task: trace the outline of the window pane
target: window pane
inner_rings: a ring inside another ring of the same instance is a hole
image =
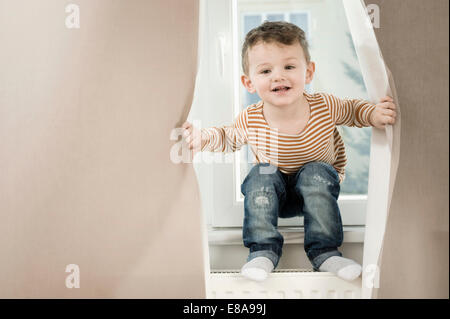
[[[288,21],[285,17],[288,17],[289,21],[295,24],[304,30],[308,37],[309,34],[308,25],[308,17],[307,13],[275,14],[265,13],[266,20],[273,21]],[[248,146],[244,146],[242,149],[242,153],[240,161],[244,164],[240,166],[240,180],[236,182],[241,184],[253,164],[254,158],[253,154]],[[240,36],[241,38],[241,42],[242,44],[246,34],[252,29],[263,23],[262,19],[262,15],[247,14],[243,14],[244,27]],[[257,93],[250,94],[248,91],[243,88],[242,90],[243,96],[243,100],[241,104],[241,110],[248,106],[256,103],[261,100]],[[312,84],[307,84],[305,87],[305,91],[312,94]],[[240,197],[241,201],[243,198],[242,193]]]
[[[244,18],[244,36],[252,29],[256,27],[261,24],[261,15],[245,15]]]
[[[304,30],[307,36],[310,47],[311,58],[316,64],[316,71],[313,82],[304,88],[308,93],[323,92],[331,93],[341,98],[357,98],[368,99],[367,93],[359,67],[358,61],[341,2],[335,1],[313,6],[301,1],[289,1],[285,4],[281,3],[277,5],[271,4],[269,9],[265,11],[263,3],[256,1],[243,1],[239,10],[241,19],[245,24],[240,28],[241,45],[247,32],[262,23],[264,19],[271,21],[286,20],[295,24]],[[367,194],[368,184],[368,171],[370,151],[371,128],[354,128],[339,126],[338,130],[344,140],[347,158],[346,173],[345,181],[341,185],[341,195],[350,194]],[[251,167],[254,157],[247,145],[246,152],[243,148],[240,168],[241,180],[237,181],[236,187],[239,187]],[[256,94],[250,94],[242,87],[241,102],[241,109],[258,102],[261,98]],[[333,19],[328,18],[333,15]]]
[[[368,178],[369,168],[370,150],[371,128],[359,128],[341,127],[341,135],[344,140],[347,157],[346,176],[344,181],[341,185],[341,194],[368,194]]]
[[[289,15],[290,22],[296,25],[301,28],[305,32],[307,36],[309,35],[308,20],[308,15],[305,13],[293,13]]]
[[[270,21],[281,21],[285,20],[284,18],[284,14],[267,14],[267,20]]]

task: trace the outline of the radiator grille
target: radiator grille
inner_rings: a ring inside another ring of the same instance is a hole
[[[273,273],[297,273],[302,272],[300,273],[309,272],[314,272],[314,270],[312,269],[284,269],[280,270],[274,270]],[[240,272],[240,270],[213,270],[212,269],[211,274],[239,274]]]
[[[311,269],[287,269],[285,270],[277,270],[270,274],[268,278],[263,282],[255,282],[242,277],[238,270],[215,270],[211,272],[208,283],[208,289],[207,298],[232,299],[357,299],[361,298],[361,278],[348,282],[339,278],[332,273],[320,272],[316,272]]]

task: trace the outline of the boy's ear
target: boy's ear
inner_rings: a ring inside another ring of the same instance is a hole
[[[252,94],[256,92],[256,90],[253,85],[249,77],[245,75],[242,75],[241,77],[241,81],[244,86],[247,90],[248,92]]]
[[[311,61],[310,63],[309,61],[306,71],[306,75],[305,82],[306,84],[310,84],[313,79],[315,71],[315,63]]]

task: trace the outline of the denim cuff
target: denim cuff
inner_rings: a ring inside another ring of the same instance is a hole
[[[312,260],[311,262],[315,271],[319,271],[319,268],[324,261],[330,257],[334,256],[338,256],[342,257],[342,254],[337,250],[332,250],[319,255]]]
[[[270,250],[258,250],[260,251],[255,251],[250,253],[248,257],[247,262],[257,257],[265,257],[271,260],[275,268],[277,267],[279,260],[279,256],[274,252]]]

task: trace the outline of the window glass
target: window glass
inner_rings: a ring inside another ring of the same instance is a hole
[[[316,64],[316,71],[313,82],[305,88],[308,93],[319,92],[325,92],[333,94],[341,98],[358,98],[367,99],[367,93],[359,67],[358,61],[341,2],[318,1],[315,5],[306,5],[300,1],[289,1],[288,5],[281,3],[277,6],[274,2],[266,9],[259,1],[238,0],[238,10],[240,25],[238,27],[241,46],[248,31],[259,25],[265,20],[274,21],[284,20],[295,24],[305,31],[310,47],[311,58]],[[341,195],[367,195],[371,128],[354,128],[339,126],[338,129],[344,141],[347,155],[346,176],[345,180],[341,185]],[[238,174],[235,187],[238,190],[248,172],[253,165],[254,157],[249,147],[245,145],[239,155]],[[249,94],[241,85],[241,110],[252,104],[257,103],[260,99],[257,94]],[[236,191],[238,201],[244,200],[242,194]]]
[[[267,20],[270,21],[277,21],[284,20],[284,14],[267,14]]]

